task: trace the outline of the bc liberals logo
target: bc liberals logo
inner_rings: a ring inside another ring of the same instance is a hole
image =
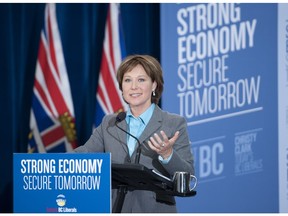
[[[66,203],[66,198],[63,194],[59,194],[56,199],[56,202],[58,206],[58,208],[47,208],[46,211],[49,212],[56,212],[60,213],[59,212],[67,213],[71,212],[69,213],[77,212],[77,208],[71,208],[65,207]]]
[[[62,194],[61,194],[57,196],[56,202],[59,207],[61,207],[65,206],[66,202],[66,199],[64,195]]]

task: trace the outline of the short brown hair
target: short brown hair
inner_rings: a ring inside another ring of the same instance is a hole
[[[157,104],[158,104],[159,100],[161,97],[163,91],[164,79],[163,81],[162,69],[160,64],[157,59],[149,55],[130,55],[125,58],[120,65],[117,71],[117,79],[119,86],[119,88],[122,92],[122,83],[125,72],[129,72],[133,69],[138,65],[141,65],[144,69],[147,74],[152,80],[152,82],[156,81],[157,85],[157,86],[155,90],[155,96],[151,96],[151,102]]]

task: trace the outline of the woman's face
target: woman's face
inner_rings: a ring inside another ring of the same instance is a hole
[[[136,109],[141,112],[144,112],[151,104],[151,99],[152,91],[154,91],[155,90],[157,85],[156,82],[152,82],[151,78],[148,76],[144,69],[141,65],[138,65],[130,71],[125,73],[123,77],[122,84],[122,88],[123,96],[125,100],[129,105],[132,111]]]

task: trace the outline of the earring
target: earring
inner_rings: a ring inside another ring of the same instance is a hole
[[[156,96],[154,89],[152,92],[152,96],[156,97],[154,96]]]

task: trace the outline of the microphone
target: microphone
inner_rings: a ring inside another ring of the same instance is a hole
[[[115,124],[117,128],[118,128],[127,134],[132,137],[137,141],[138,145],[136,152],[135,163],[135,164],[139,164],[140,157],[141,153],[141,145],[139,139],[127,131],[122,128],[118,126],[118,122],[119,123],[125,119],[126,117],[126,112],[121,112],[116,116],[116,120]]]

